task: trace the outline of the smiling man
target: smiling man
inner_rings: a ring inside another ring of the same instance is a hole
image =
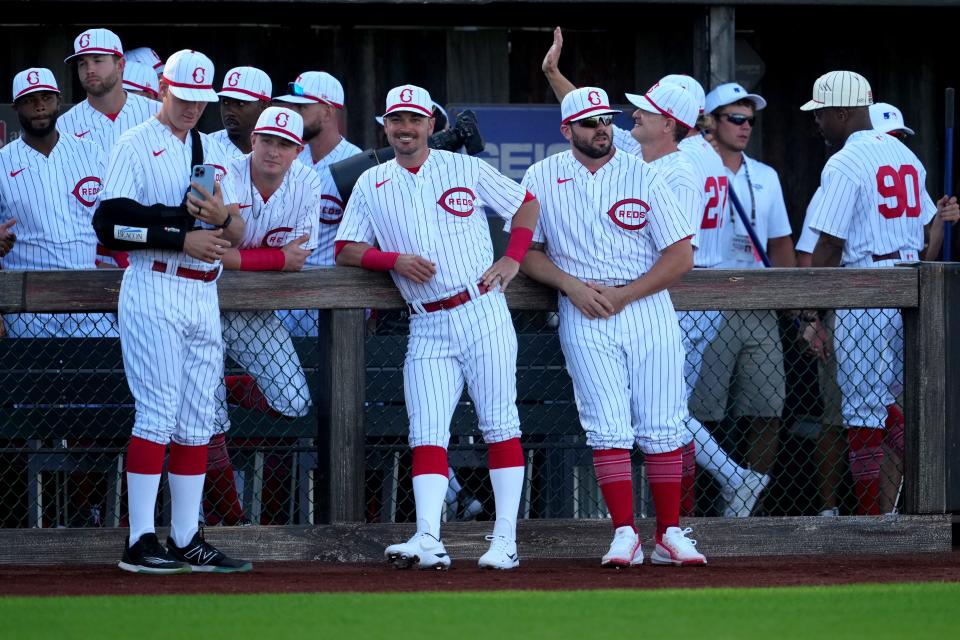
[[[115,146],[109,161],[102,202],[93,221],[101,243],[130,252],[130,266],[124,271],[119,298],[119,319],[124,367],[137,408],[126,459],[130,534],[119,566],[126,571],[164,574],[188,571],[248,571],[252,564],[229,558],[204,540],[197,525],[207,462],[207,444],[215,428],[216,390],[223,382],[224,356],[216,282],[224,253],[243,238],[245,223],[239,215],[238,201],[229,185],[215,184],[213,194],[199,187],[202,199],[187,193],[191,186],[191,166],[207,163],[223,168],[228,164],[227,154],[220,144],[194,129],[208,102],[218,101],[210,83],[214,75],[213,63],[202,53],[182,49],[168,58],[160,85],[162,107],[155,117],[125,133]],[[167,467],[171,498],[171,531],[165,548],[155,534],[154,509],[168,443],[170,451]]]
[[[516,527],[524,472],[516,394],[517,338],[503,292],[518,272],[537,220],[538,206],[533,196],[479,158],[428,148],[428,138],[434,131],[433,102],[425,88],[404,84],[388,92],[383,126],[396,158],[363,172],[356,184],[337,234],[337,264],[389,272],[407,303],[410,314],[410,337],[404,368],[404,386],[409,422],[409,443],[413,451],[413,484],[418,532],[408,541],[385,548],[386,559],[400,568],[447,569],[451,562],[440,539],[440,518],[449,482],[447,455],[451,417],[466,384],[479,416],[479,426],[488,447],[490,476],[496,504],[496,519],[489,549],[479,560],[481,568],[512,569],[519,566]],[[506,254],[495,262],[487,219],[475,200],[479,199],[504,218],[514,222]]]

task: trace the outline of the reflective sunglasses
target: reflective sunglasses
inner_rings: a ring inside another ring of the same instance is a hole
[[[743,114],[731,113],[723,113],[719,115],[730,123],[736,126],[740,126],[747,122],[752,127],[754,126],[756,117],[754,116],[747,116]]]
[[[614,117],[613,115],[606,115],[602,116],[596,116],[574,121],[577,124],[587,128],[596,128],[601,124],[605,126],[609,126],[613,123]]]
[[[289,90],[292,95],[299,96],[304,96],[305,92],[303,86],[298,83],[294,82],[290,82],[288,85]]]

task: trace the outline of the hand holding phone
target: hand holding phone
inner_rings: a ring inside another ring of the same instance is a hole
[[[205,197],[193,185],[198,185],[204,188],[208,194],[213,194],[214,190],[216,166],[208,164],[196,165],[192,168],[191,177],[191,187],[190,194],[199,200],[205,200]]]

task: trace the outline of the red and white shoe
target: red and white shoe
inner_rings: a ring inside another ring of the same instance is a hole
[[[644,557],[639,536],[630,525],[616,528],[614,537],[608,552],[602,557],[601,566],[606,567],[625,567],[642,565]]]
[[[697,541],[687,538],[687,534],[692,532],[692,528],[669,527],[656,545],[651,557],[652,564],[682,566],[707,565],[707,558],[696,550]]]

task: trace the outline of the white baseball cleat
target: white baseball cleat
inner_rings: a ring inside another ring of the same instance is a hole
[[[607,553],[602,557],[601,566],[617,568],[642,565],[644,557],[639,536],[630,525],[616,528],[613,540]]]
[[[688,533],[692,532],[692,528],[669,527],[663,535],[661,541],[657,543],[651,557],[651,563],[658,565],[690,566],[695,565],[707,565],[707,558],[696,550],[697,541],[686,537]]]
[[[450,567],[451,561],[441,541],[427,533],[418,532],[407,542],[388,546],[385,550],[384,555],[388,562],[400,569],[415,567],[419,569],[446,570]]]
[[[485,539],[491,542],[489,550],[481,556],[478,562],[478,567],[488,569],[509,570],[519,567],[519,560],[516,542],[503,536],[488,535]]]
[[[749,517],[759,499],[770,482],[770,476],[749,469],[740,485],[736,487],[725,486],[721,492],[726,501],[726,505],[723,512],[724,517]]]

